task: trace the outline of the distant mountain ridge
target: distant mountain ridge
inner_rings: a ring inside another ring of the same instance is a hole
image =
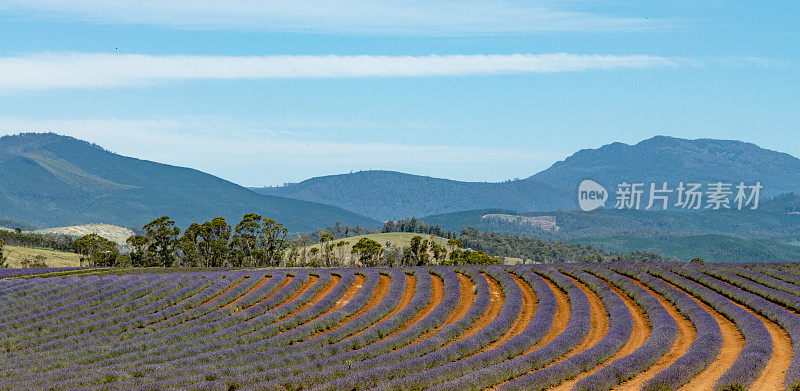
[[[679,181],[707,183],[721,181],[732,183],[760,181],[764,187],[764,195],[775,195],[792,192],[800,193],[800,160],[790,155],[761,148],[754,144],[730,140],[699,139],[691,140],[662,136],[657,136],[633,145],[614,143],[595,149],[584,149],[542,171],[522,180],[495,183],[485,182],[465,182],[386,171],[364,171],[355,173],[319,177],[282,187],[253,188],[260,193],[324,203],[337,206],[381,220],[386,220],[480,209],[499,208],[523,212],[569,210],[577,209],[577,187],[582,180],[591,178],[613,193],[619,183],[655,183],[668,182],[674,187]],[[607,206],[613,206],[613,199]]]
[[[553,205],[567,205],[567,201],[562,199],[558,190],[536,180],[512,181],[499,183],[479,182],[467,182],[394,172],[376,170],[313,178],[296,184],[291,184],[283,187],[251,188],[256,192],[323,203],[337,206],[384,221],[407,217],[444,213],[462,210],[488,208],[506,208],[510,209],[547,208]]]
[[[169,215],[182,227],[194,222],[203,222],[217,216],[225,217],[234,226],[245,213],[258,213],[284,223],[293,231],[311,231],[339,222],[352,225],[375,226],[377,221],[337,207],[299,200],[258,194],[233,183],[193,169],[173,166],[119,155],[87,142],[51,133],[28,133],[0,138],[0,217],[20,221],[40,227],[75,225],[100,222],[124,226],[140,226],[161,215]]]

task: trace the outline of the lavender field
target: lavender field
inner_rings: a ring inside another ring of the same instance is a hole
[[[335,390],[485,390],[642,390],[800,390],[800,264],[674,264],[571,264],[518,266],[302,269],[157,273],[111,275],[91,270],[41,269],[24,274],[10,269],[0,271],[0,389],[105,390],[160,389]]]

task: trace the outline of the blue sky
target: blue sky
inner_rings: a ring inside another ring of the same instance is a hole
[[[800,6],[797,2],[693,1],[436,1],[190,1],[0,0],[0,135],[29,131],[53,131],[92,141],[120,154],[200,169],[246,186],[275,185],[316,176],[366,169],[387,169],[454,179],[495,181],[527,177],[582,148],[593,148],[616,141],[634,143],[658,134],[678,137],[739,139],[800,157]]]

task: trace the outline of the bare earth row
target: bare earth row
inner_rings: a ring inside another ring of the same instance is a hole
[[[715,389],[800,390],[800,264],[563,264],[520,266],[303,269],[199,272],[131,275],[0,279],[0,389],[203,389],[330,390],[353,389],[408,390],[434,389],[445,390],[710,390]]]

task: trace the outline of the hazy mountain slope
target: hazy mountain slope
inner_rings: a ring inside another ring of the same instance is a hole
[[[469,227],[484,231],[579,243],[624,253],[637,250],[646,250],[687,261],[695,257],[700,257],[710,261],[730,262],[759,261],[797,261],[800,257],[800,220],[800,196],[789,194],[763,201],[759,210],[691,211],[649,211],[601,209],[590,212],[574,211],[534,212],[521,214],[525,216],[552,216],[558,229],[552,230],[508,220],[486,219],[485,215],[502,213],[514,215],[513,211],[490,209],[465,211],[421,217],[420,221],[454,231]]]
[[[334,205],[382,220],[450,212],[468,209],[496,207],[527,210],[545,208],[555,205],[565,205],[566,201],[561,199],[559,194],[548,185],[534,181],[514,181],[498,183],[478,182],[466,182],[400,173],[389,171],[363,171],[350,174],[334,175],[314,178],[295,184],[280,187],[254,188],[257,192],[329,204]]]
[[[141,225],[160,215],[169,215],[181,226],[198,221],[205,221],[216,216],[223,216],[234,225],[244,213],[255,212],[276,219],[296,231],[314,230],[340,221],[344,224],[377,225],[377,221],[336,207],[291,199],[257,194],[245,188],[197,170],[173,166],[117,155],[92,144],[69,137],[52,134],[25,134],[0,138],[0,212],[0,216],[44,227],[71,225],[100,222],[126,226]]]
[[[526,179],[547,183],[561,190],[574,193],[582,179],[592,179],[606,186],[609,191],[615,191],[616,185],[624,181],[646,183],[667,181],[674,185],[681,181],[693,181],[703,183],[718,181],[736,183],[740,181],[751,182],[760,181],[764,186],[765,194],[775,195],[800,191],[800,160],[788,154],[761,148],[754,144],[737,141],[705,139],[689,140],[662,136],[658,136],[633,145],[614,143],[595,149],[585,149]]]
[[[759,210],[691,211],[658,211],[601,209],[590,212],[572,211],[535,212],[520,214],[524,216],[553,216],[558,230],[544,229],[530,224],[526,225],[515,222],[505,222],[483,218],[489,214],[503,213],[512,215],[517,213],[510,211],[490,209],[465,211],[421,217],[420,220],[429,224],[438,225],[447,230],[458,231],[469,226],[482,231],[502,232],[517,235],[541,237],[557,240],[566,240],[583,237],[614,235],[627,235],[641,237],[656,237],[674,235],[718,234],[753,239],[767,239],[786,240],[786,238],[800,237],[800,215],[786,212],[800,205],[800,201],[793,194],[765,201]],[[795,199],[794,204],[788,199]]]
[[[596,149],[585,149],[526,179],[500,183],[464,182],[385,171],[369,171],[313,178],[299,183],[280,187],[253,189],[262,193],[330,204],[383,220],[488,208],[501,208],[527,212],[577,209],[577,186],[583,179],[593,179],[604,185],[613,196],[617,184],[624,182],[659,183],[667,181],[673,189],[680,181],[706,183],[720,181],[735,183],[742,181],[752,184],[759,180],[764,186],[763,195],[775,195],[788,192],[800,192],[800,160],[790,155],[761,148],[753,144],[736,141],[702,139],[690,140],[659,136],[631,145],[615,143]],[[613,197],[607,206],[613,206]]]

